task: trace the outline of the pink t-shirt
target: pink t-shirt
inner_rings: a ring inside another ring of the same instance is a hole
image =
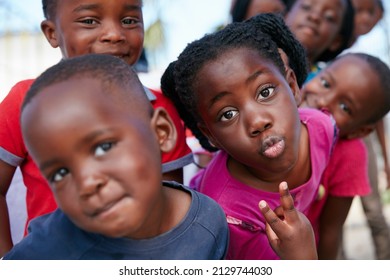
[[[324,205],[329,195],[339,197],[353,197],[357,195],[362,196],[369,194],[371,192],[368,174],[368,156],[366,147],[362,139],[342,140],[341,138],[336,144],[328,165],[323,175],[321,182],[321,191],[312,205],[307,216],[311,222],[318,242],[319,219]]]
[[[209,196],[215,200],[221,205],[225,212],[229,226],[230,234],[230,241],[227,259],[279,259],[269,244],[265,231],[265,221],[258,207],[259,200],[266,200],[272,209],[280,205],[280,200],[279,193],[269,192],[253,188],[243,183],[232,177],[227,168],[228,154],[223,151],[219,151],[207,167],[198,173],[190,182],[190,186]],[[308,210],[310,205],[317,195],[322,174],[328,162],[335,140],[336,131],[334,121],[328,116],[318,110],[308,109],[299,109],[301,121],[307,126],[310,139],[310,156],[312,172],[310,179],[304,184],[290,191],[295,200],[295,207],[305,214]]]

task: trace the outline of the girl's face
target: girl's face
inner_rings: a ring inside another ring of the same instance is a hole
[[[340,131],[340,138],[351,138],[362,137],[361,133],[365,133],[368,126],[367,122],[375,113],[375,107],[382,102],[380,84],[378,78],[366,61],[354,56],[348,55],[339,59],[327,67],[305,85],[302,89],[302,93],[304,97],[304,103],[309,107],[327,110],[332,114]]]
[[[119,57],[125,61],[130,65],[134,65],[137,61],[142,51],[144,34],[142,7],[142,0],[68,0],[66,1],[59,1],[55,18],[51,20],[45,21],[41,24],[42,30],[52,47],[60,47],[63,58],[69,58],[86,54],[94,53],[99,54],[110,54]]]
[[[314,63],[319,56],[326,50],[337,50],[341,43],[341,36],[338,35],[342,25],[343,19],[346,9],[346,3],[342,0],[297,0],[286,16],[286,23],[297,38],[306,49],[308,54],[309,62]]]
[[[353,5],[355,10],[354,25],[354,34],[356,38],[361,35],[368,34],[375,25],[380,19],[380,8],[378,7],[377,0],[352,0]]]
[[[284,13],[286,8],[284,4],[281,0],[251,0],[245,18],[246,19],[248,19],[261,13]]]
[[[98,233],[112,237],[121,237],[142,238],[150,236],[155,227],[155,218],[159,217],[161,194],[161,164],[160,151],[156,134],[152,129],[151,118],[144,108],[135,104],[127,106],[121,105],[115,95],[119,88],[111,85],[109,94],[102,89],[102,83],[91,78],[73,79],[47,87],[39,95],[35,96],[23,111],[22,116],[23,135],[27,138],[26,144],[33,158],[52,188],[59,206],[77,226],[87,231]]]
[[[296,163],[300,133],[300,122],[298,114],[297,105],[294,95],[300,93],[295,78],[290,70],[286,75],[287,79],[273,63],[262,58],[256,51],[245,48],[240,48],[227,51],[215,60],[208,63],[199,71],[196,84],[194,90],[197,95],[198,109],[203,123],[199,124],[200,129],[207,135],[212,143],[229,154],[234,159],[251,169],[255,173],[264,175],[269,173],[286,172]]]

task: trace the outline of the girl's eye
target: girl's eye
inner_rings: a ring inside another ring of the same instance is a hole
[[[350,114],[351,114],[351,111],[347,104],[343,103],[341,103],[340,106],[341,110],[342,110],[347,113]]]
[[[97,156],[101,156],[103,155],[112,148],[114,144],[111,142],[104,142],[106,143],[99,144],[96,148],[94,152],[94,155]]]
[[[325,19],[330,22],[335,22],[336,20],[336,18],[332,12],[327,13],[325,15]]]
[[[322,86],[326,88],[330,88],[330,85],[328,81],[324,78],[320,78],[321,84]]]
[[[221,115],[220,120],[223,121],[228,121],[235,117],[238,113],[238,111],[234,110],[230,110],[225,112]]]
[[[261,90],[259,94],[258,98],[260,101],[271,97],[272,96],[273,96],[275,89],[274,87],[268,86],[268,87]]]
[[[52,182],[59,182],[69,173],[68,169],[64,168],[60,168],[59,170],[54,173],[50,180]]]

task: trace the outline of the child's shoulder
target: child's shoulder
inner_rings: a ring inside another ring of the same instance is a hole
[[[190,188],[179,183],[172,181],[164,181],[163,184],[166,187],[170,187],[176,190],[188,193],[191,197],[191,204],[188,211],[187,216],[195,215],[199,218],[203,219],[206,221],[214,222],[219,221],[220,218],[223,217],[222,220],[225,221],[225,216],[223,211],[219,204],[208,196]]]

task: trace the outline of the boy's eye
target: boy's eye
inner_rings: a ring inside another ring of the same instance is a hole
[[[94,152],[94,155],[97,156],[101,156],[103,155],[112,148],[114,144],[111,142],[104,142],[106,143],[99,144],[96,148]]]
[[[260,101],[271,97],[272,96],[273,96],[275,89],[274,87],[270,86],[269,86],[265,88],[260,91],[259,94],[258,98]]]
[[[221,115],[220,120],[223,121],[228,121],[235,117],[238,113],[238,111],[234,110],[230,110],[225,112]]]
[[[351,111],[347,104],[343,103],[341,103],[340,106],[341,110],[342,110],[347,113],[350,114],[351,114]]]
[[[81,21],[82,23],[90,25],[98,23],[97,22],[97,21],[93,19],[89,18],[87,19],[85,19]]]
[[[50,182],[58,182],[62,180],[63,180],[64,177],[69,173],[68,169],[64,168],[60,168],[59,170],[55,172],[51,178]]]
[[[328,81],[324,78],[320,78],[321,85],[326,88],[330,88],[330,85]]]
[[[126,25],[131,25],[137,23],[137,21],[135,19],[131,18],[126,18],[122,20],[122,23]]]

